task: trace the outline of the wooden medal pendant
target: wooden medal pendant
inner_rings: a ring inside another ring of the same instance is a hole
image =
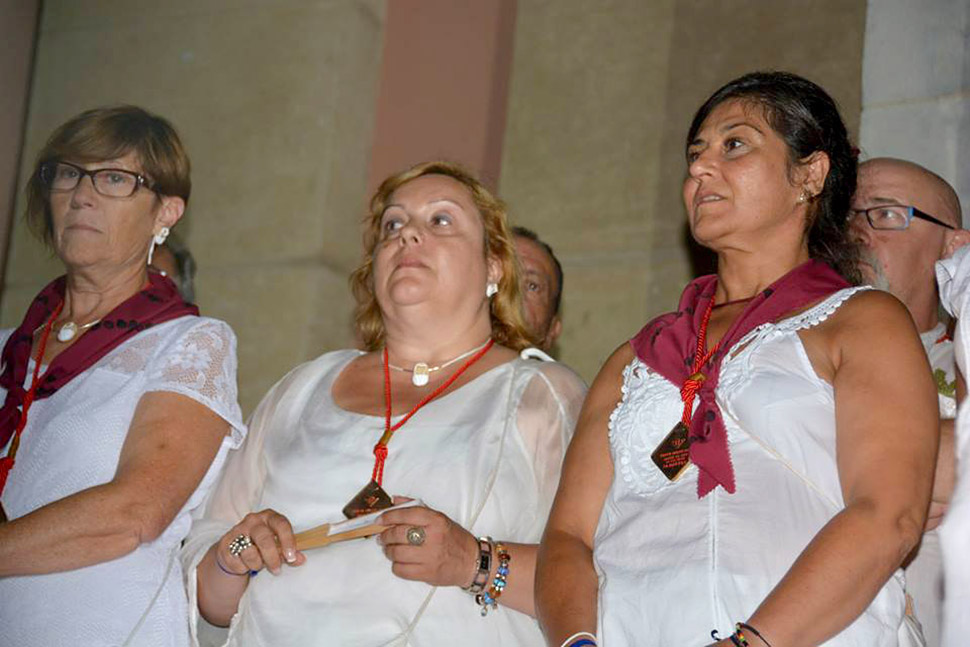
[[[390,496],[375,480],[370,480],[348,503],[342,510],[343,514],[349,519],[374,512],[386,509],[392,506],[392,500]]]

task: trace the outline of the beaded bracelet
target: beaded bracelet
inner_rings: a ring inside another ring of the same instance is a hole
[[[478,594],[475,599],[477,604],[481,606],[481,616],[486,616],[490,608],[493,609],[497,607],[497,601],[506,586],[511,558],[505,546],[499,542],[495,542],[495,549],[498,555],[499,564],[491,586],[488,590]]]
[[[735,626],[736,633],[740,635],[746,646],[748,642],[743,638],[742,629],[746,630],[761,640],[767,647],[771,647],[771,645],[757,629],[746,623],[742,622],[738,622]]]
[[[473,594],[479,594],[484,590],[487,584],[490,571],[493,552],[493,543],[491,537],[478,537],[479,549],[479,555],[476,556],[475,567],[475,575],[471,584],[467,587],[463,587],[463,590]]]

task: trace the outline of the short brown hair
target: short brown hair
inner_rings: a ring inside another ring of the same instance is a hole
[[[380,237],[383,214],[394,192],[405,184],[420,177],[431,175],[446,176],[462,184],[468,191],[481,216],[484,229],[485,256],[497,259],[503,269],[498,291],[491,300],[490,307],[492,337],[499,343],[517,351],[535,344],[523,320],[516,256],[505,205],[471,174],[456,164],[442,161],[432,161],[419,164],[385,179],[371,199],[370,210],[364,221],[362,264],[352,273],[350,280],[352,291],[357,302],[355,321],[358,332],[367,351],[383,347],[385,331],[382,316],[374,291],[373,260]]]
[[[191,193],[190,162],[178,134],[170,122],[137,106],[121,105],[91,109],[75,116],[56,129],[38,155],[27,186],[27,205],[26,216],[28,224],[47,245],[52,244],[53,233],[48,188],[41,177],[40,170],[46,164],[57,161],[69,161],[89,163],[119,158],[132,152],[137,157],[143,174],[149,179],[151,188],[156,194],[179,197],[187,204]]]

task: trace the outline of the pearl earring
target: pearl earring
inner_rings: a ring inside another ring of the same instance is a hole
[[[487,298],[491,297],[498,292],[498,284],[494,282],[489,282],[486,287],[485,293]]]
[[[147,265],[151,265],[153,257],[153,253],[156,246],[164,244],[170,232],[169,227],[162,227],[158,233],[154,235],[151,241],[148,257]]]

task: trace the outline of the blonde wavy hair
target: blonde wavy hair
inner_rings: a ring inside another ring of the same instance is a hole
[[[437,175],[448,177],[462,184],[468,191],[481,217],[484,229],[485,258],[495,258],[501,266],[502,276],[498,284],[498,292],[490,299],[490,312],[492,336],[496,342],[517,351],[536,344],[523,319],[517,257],[508,222],[506,206],[469,172],[455,164],[443,161],[432,161],[419,164],[385,179],[371,199],[369,213],[364,220],[362,264],[351,274],[350,285],[357,304],[355,315],[356,328],[365,348],[371,351],[383,348],[385,336],[384,322],[374,290],[374,259],[376,249],[381,237],[381,223],[384,211],[396,190],[411,181],[424,176]]]

